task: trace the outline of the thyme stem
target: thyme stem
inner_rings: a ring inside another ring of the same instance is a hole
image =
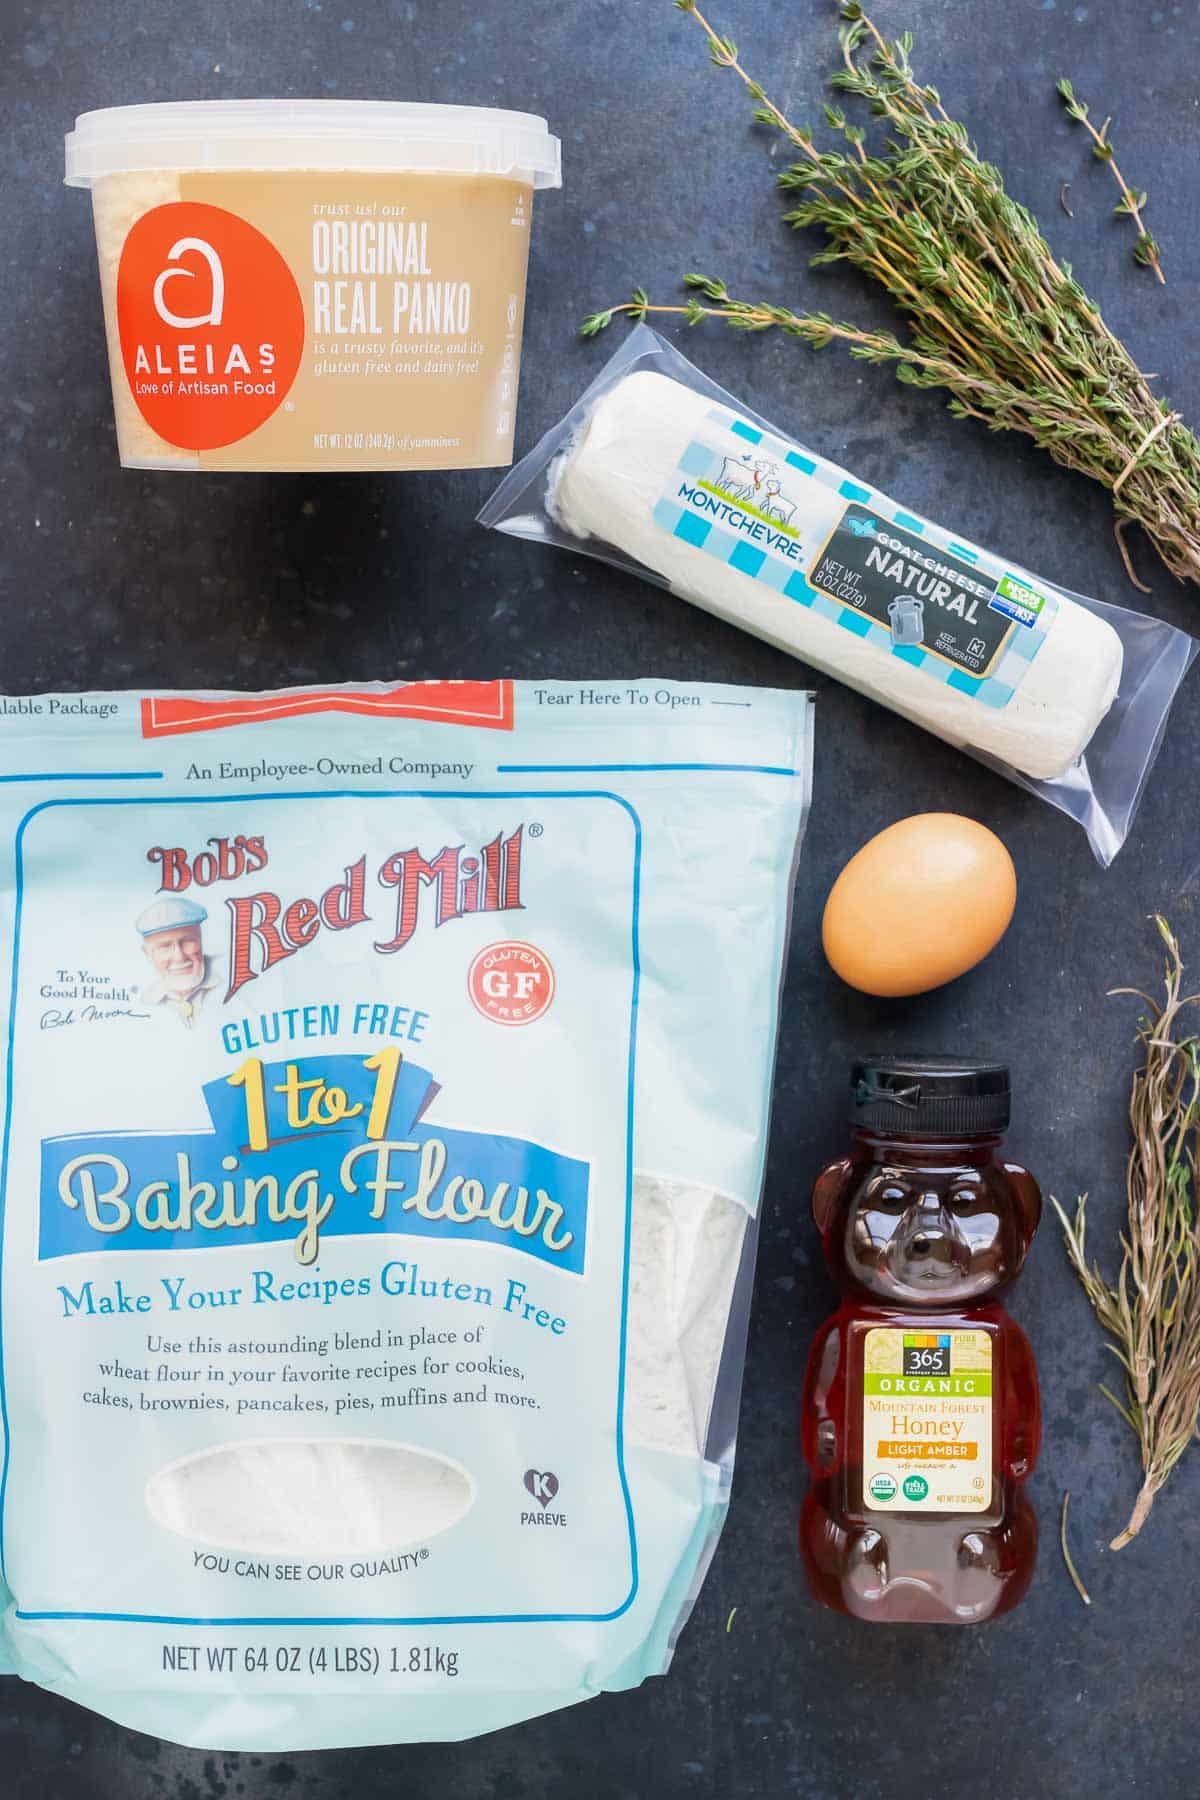
[[[1160,247],[1145,226],[1142,213],[1148,198],[1144,191],[1136,192],[1129,187],[1116,161],[1110,136],[1111,116],[1097,129],[1091,122],[1087,105],[1076,97],[1071,82],[1064,78],[1057,85],[1057,90],[1073,120],[1082,124],[1092,140],[1094,156],[1107,163],[1123,197],[1114,210],[1133,219],[1139,233],[1133,252],[1135,259],[1144,266],[1151,266],[1159,283],[1165,285],[1165,276],[1162,268]]]
[[[1060,1544],[1062,1556],[1069,1576],[1084,1605],[1088,1606],[1092,1604],[1090,1595],[1079,1574],[1070,1551],[1067,1536],[1068,1513],[1070,1497],[1069,1491],[1064,1491],[1061,1502],[1060,1517]]]

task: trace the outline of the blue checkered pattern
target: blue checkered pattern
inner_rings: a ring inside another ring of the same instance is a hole
[[[1046,601],[1034,626],[1013,625],[990,675],[979,679],[921,646],[896,646],[888,629],[870,617],[817,591],[796,566],[702,517],[670,497],[657,503],[653,516],[659,527],[754,579],[941,683],[995,708],[1006,706],[1053,624],[1060,603],[1052,591],[1039,588]],[[847,500],[867,507],[898,527],[924,537],[934,549],[977,565],[982,573],[998,581],[1007,570],[984,553],[961,544],[930,523],[903,510],[878,491],[853,481],[834,465],[807,454],[719,407],[708,414],[717,427],[757,447]],[[679,473],[697,481],[715,481],[725,460],[721,452],[695,440],[687,446],[677,465]]]

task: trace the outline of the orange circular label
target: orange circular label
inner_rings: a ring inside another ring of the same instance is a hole
[[[138,410],[157,434],[180,449],[214,450],[242,439],[265,422],[282,403],[297,374],[304,343],[304,307],[299,288],[285,259],[265,235],[235,214],[213,205],[184,201],[156,207],[137,220],[125,240],[118,271],[117,314],[124,370]]]
[[[468,970],[468,990],[474,1006],[486,1018],[505,1026],[527,1025],[542,1017],[552,1003],[556,985],[553,967],[544,953],[526,942],[506,939],[477,952]]]

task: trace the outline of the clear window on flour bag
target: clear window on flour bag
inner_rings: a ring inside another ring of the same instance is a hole
[[[849,685],[1003,774],[1078,821],[1101,865],[1107,866],[1124,843],[1162,738],[1171,704],[1198,648],[1192,636],[1146,615],[1072,592],[908,510],[774,426],[718,386],[649,327],[636,327],[575,405],[510,473],[479,513],[480,523],[512,535],[588,554],[648,579]]]

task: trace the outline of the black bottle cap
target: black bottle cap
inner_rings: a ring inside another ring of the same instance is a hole
[[[942,1137],[1004,1132],[1010,1120],[1010,1077],[1008,1065],[982,1059],[962,1059],[933,1056],[883,1055],[856,1059],[851,1066],[851,1124],[870,1130]]]

